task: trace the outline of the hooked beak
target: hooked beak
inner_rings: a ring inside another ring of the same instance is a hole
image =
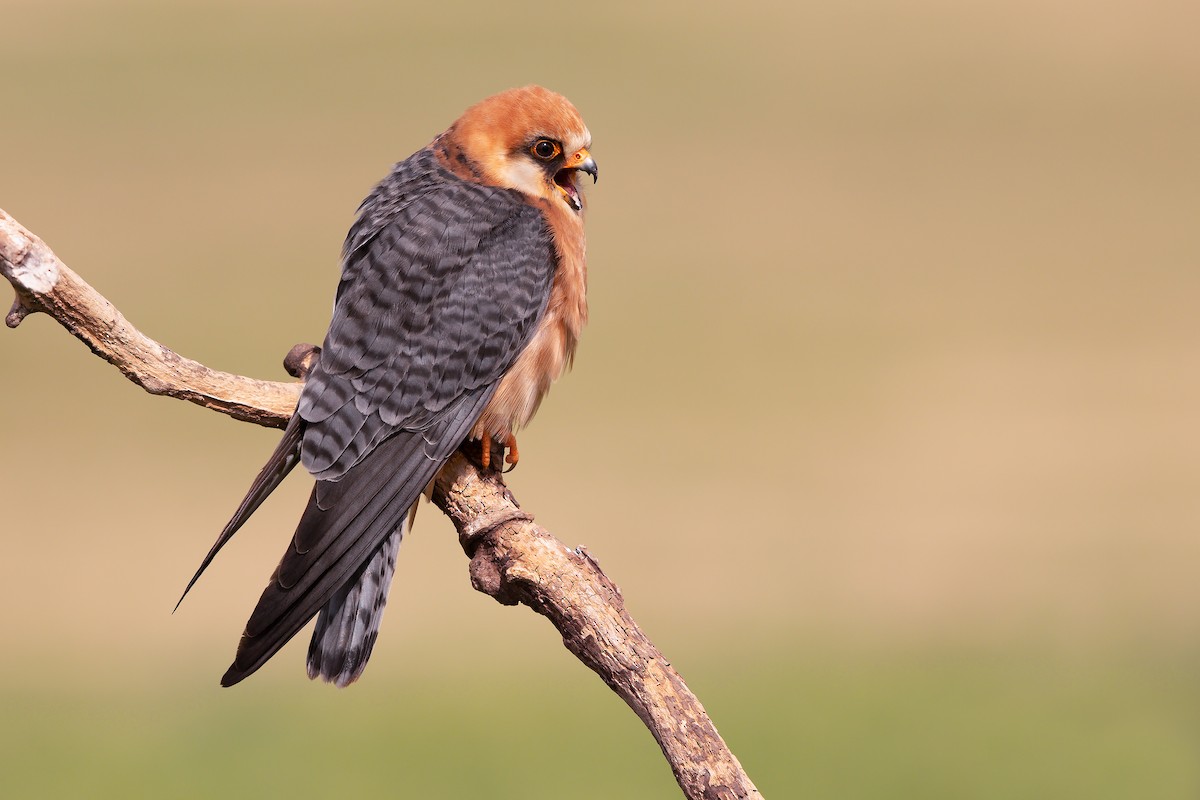
[[[586,148],[580,150],[568,159],[565,167],[579,170],[592,176],[595,184],[598,180],[598,166]]]

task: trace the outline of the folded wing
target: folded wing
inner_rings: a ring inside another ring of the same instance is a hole
[[[513,191],[468,183],[443,170],[426,150],[401,163],[365,201],[347,241],[334,315],[320,358],[308,378],[297,411],[301,433],[299,457],[317,481],[296,533],[248,622],[234,662],[221,682],[228,687],[260,667],[348,582],[357,581],[387,537],[396,532],[419,494],[466,436],[502,378],[532,336],[545,309],[555,268],[554,250],[542,214]]]

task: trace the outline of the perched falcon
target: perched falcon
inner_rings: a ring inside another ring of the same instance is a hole
[[[317,480],[296,532],[250,618],[222,685],[232,686],[257,670],[318,613],[308,656],[308,674],[344,687],[361,676],[376,638],[401,539],[425,487],[464,439],[482,440],[485,464],[507,447],[509,464],[517,460],[514,432],[530,421],[549,386],[570,364],[587,315],[583,195],[578,184],[581,172],[597,178],[589,131],[574,106],[562,95],[533,85],[497,94],[472,107],[428,146],[395,166],[362,203],[345,242],[333,318],[320,354],[281,441],[187,587],[186,594],[216,554],[298,462]]]

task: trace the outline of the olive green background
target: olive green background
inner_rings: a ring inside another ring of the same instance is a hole
[[[337,251],[357,203],[392,163],[424,145],[471,103],[499,89],[536,81],[569,95],[589,122],[603,179],[588,195],[592,317],[576,362],[524,436],[512,486],[523,505],[568,544],[585,544],[622,588],[630,609],[688,681],[767,798],[1191,798],[1200,793],[1200,54],[1194,2],[742,2],[559,4],[5,1],[0,2],[0,202],[152,337],[216,368],[274,379],[291,344],[322,339],[337,278]],[[670,798],[679,794],[655,744],[632,713],[567,653],[546,621],[473,592],[451,527],[428,507],[404,547],[380,643],[361,684],[340,692],[303,677],[304,634],[245,685],[218,689],[243,623],[285,544],[309,487],[295,475],[227,549],[177,613],[171,606],[279,435],[140,391],[42,316],[0,334],[0,638],[0,793],[7,797],[309,797]]]

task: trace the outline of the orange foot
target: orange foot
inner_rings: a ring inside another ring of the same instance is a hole
[[[511,471],[517,464],[519,460],[519,454],[516,437],[510,433],[506,440],[506,446],[508,450],[505,460],[509,467],[505,472]]]
[[[508,451],[504,461],[510,466],[505,472],[511,471],[517,464],[519,460],[519,453],[515,436],[511,434],[505,439],[505,446]],[[493,442],[490,436],[485,435],[481,441],[481,464],[484,469],[489,469],[491,465],[491,450]]]

